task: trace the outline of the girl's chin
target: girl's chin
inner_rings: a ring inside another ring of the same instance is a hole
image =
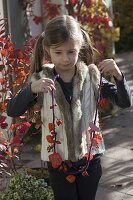
[[[66,66],[57,67],[58,70],[66,70],[67,71],[75,69],[75,66],[65,65]]]

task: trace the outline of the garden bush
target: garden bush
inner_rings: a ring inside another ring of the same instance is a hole
[[[30,175],[29,175],[24,171],[20,172],[15,174],[11,179],[6,191],[4,193],[1,197],[1,200],[54,200],[53,193],[51,187],[47,185],[47,184],[44,179],[38,179]]]

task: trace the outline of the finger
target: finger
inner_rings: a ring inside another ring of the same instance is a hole
[[[56,90],[55,86],[52,84],[50,85],[51,89]]]
[[[44,87],[47,88],[48,87],[52,89],[50,90],[54,89],[52,90],[56,90],[55,85],[51,84],[47,82],[45,82]]]
[[[54,81],[52,79],[46,78],[41,79],[44,81],[42,82],[47,82],[47,83],[55,85]]]
[[[104,66],[109,64],[113,64],[115,61],[112,59],[106,59],[104,60],[99,63],[99,67]]]

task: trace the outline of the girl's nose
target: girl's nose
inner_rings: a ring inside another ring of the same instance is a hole
[[[69,61],[69,57],[68,54],[64,53],[66,54],[63,54],[63,59],[62,57],[63,61],[64,62],[68,62]]]

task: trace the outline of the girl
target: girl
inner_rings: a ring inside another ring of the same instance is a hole
[[[9,101],[7,109],[7,114],[12,117],[16,117],[22,115],[27,109],[31,108],[37,102],[41,107],[42,135],[42,142],[41,157],[43,161],[47,161],[51,184],[54,192],[55,200],[94,200],[100,178],[102,173],[100,161],[100,157],[105,151],[103,142],[98,124],[98,118],[96,102],[99,94],[99,84],[101,85],[100,80],[102,81],[101,96],[123,108],[129,107],[131,103],[129,90],[124,77],[120,71],[114,60],[110,59],[103,60],[99,65],[98,69],[94,64],[94,50],[89,37],[76,20],[71,16],[64,15],[54,18],[46,25],[45,32],[42,33],[37,42],[31,66],[30,83],[29,85],[21,90],[18,95],[14,97]],[[101,80],[100,78],[100,74],[108,73],[115,77],[116,86],[102,78]],[[48,60],[50,64],[43,64],[44,59]]]

